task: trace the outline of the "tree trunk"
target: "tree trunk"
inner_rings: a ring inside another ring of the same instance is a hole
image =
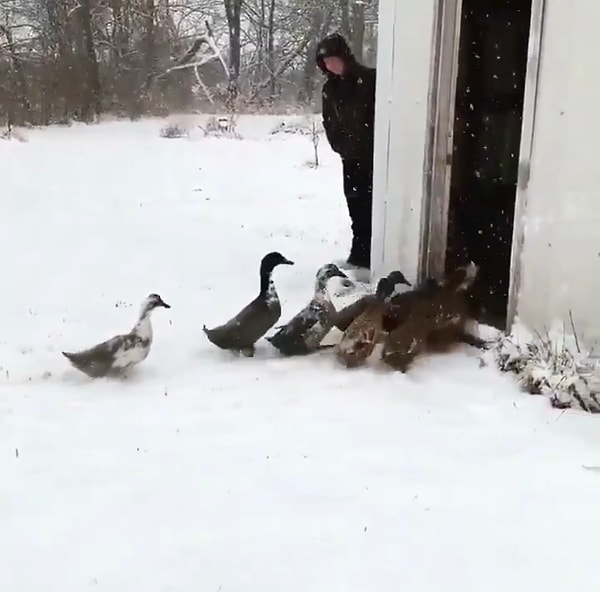
[[[155,69],[157,57],[156,44],[156,6],[154,0],[147,0],[146,11],[145,44],[145,53],[144,57],[146,73],[147,77],[151,77]]]
[[[349,40],[351,35],[350,12],[350,0],[339,0],[340,4],[341,20],[340,27],[341,33],[345,38]]]
[[[156,71],[156,64],[158,59],[156,41],[156,25],[157,9],[155,0],[146,0],[145,21],[143,47],[144,52],[143,59],[144,80],[140,92],[140,99],[141,103],[139,107],[142,112],[148,109],[150,100],[150,90]]]
[[[81,32],[81,36],[83,53],[82,57],[83,67],[83,86],[81,110],[81,115],[84,121],[90,121],[101,112],[101,88],[99,70],[95,49],[92,25],[90,0],[80,0],[80,4],[78,9]]]
[[[365,6],[363,2],[355,2],[353,6],[352,15],[352,36],[351,34],[350,44],[355,57],[359,62],[363,61],[364,38],[365,34]]]
[[[67,121],[76,113],[79,90],[76,84],[77,74],[71,37],[71,29],[67,15],[67,11],[71,7],[64,2],[60,3],[56,0],[45,0],[43,4],[47,21],[47,30],[45,31],[51,50],[55,52],[55,68],[51,84],[56,103],[49,108],[52,113],[50,120]]]
[[[320,40],[326,33],[329,29],[332,16],[330,11],[326,11],[322,8],[317,6],[313,10],[310,35],[310,40],[307,49],[302,78],[302,87],[299,93],[299,98],[300,102],[308,105],[312,103],[314,97],[316,76],[320,73],[316,65],[316,53],[318,44]]]
[[[228,109],[233,111],[238,92],[238,84],[241,66],[241,16],[242,0],[224,0],[229,36],[229,71],[230,77],[229,86]]]
[[[269,89],[272,98],[276,93],[275,57],[275,45],[274,41],[275,35],[275,0],[270,0],[268,24],[268,41],[267,52],[268,60],[267,65],[269,72],[269,78],[270,80]]]
[[[265,52],[265,32],[267,19],[266,0],[260,0],[260,20],[257,29],[257,54],[256,58],[257,64],[256,72],[253,78],[253,86],[259,84],[262,79],[266,76],[266,61],[267,63]]]
[[[11,59],[12,70],[14,71],[17,92],[13,94],[19,97],[19,102],[23,111],[22,116],[23,120],[32,123],[31,118],[31,106],[28,99],[29,93],[28,87],[21,65],[18,54],[16,50],[12,33],[9,28],[0,25],[0,31],[6,39]]]

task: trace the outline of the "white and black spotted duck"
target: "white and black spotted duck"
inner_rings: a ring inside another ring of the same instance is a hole
[[[146,298],[142,304],[138,321],[129,333],[116,336],[91,348],[77,352],[61,352],[75,368],[93,378],[123,375],[129,369],[145,360],[149,353],[152,344],[153,334],[150,317],[152,311],[158,307],[171,308],[158,294],[152,293]]]
[[[225,324],[209,329],[204,324],[203,329],[210,342],[222,349],[240,353],[249,357],[254,355],[255,343],[271,329],[279,319],[281,315],[281,304],[272,277],[273,269],[279,265],[293,265],[294,263],[286,258],[280,252],[271,252],[264,256],[260,265],[260,291],[257,297]]]
[[[284,326],[280,327],[276,333],[266,339],[284,355],[289,356],[308,354],[319,349],[322,340],[328,333],[332,327],[337,313],[327,289],[329,281],[336,276],[350,281],[348,277],[337,265],[331,263],[321,267],[316,274],[316,278],[314,295],[310,302]]]

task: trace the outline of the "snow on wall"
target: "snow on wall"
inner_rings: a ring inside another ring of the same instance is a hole
[[[526,217],[525,239],[521,256],[522,274],[517,313],[522,322],[532,328],[540,330],[557,320],[568,323],[569,309],[573,314],[576,328],[588,343],[600,338],[600,160],[598,154],[598,141],[600,137],[600,86],[597,75],[600,70],[600,56],[597,38],[597,24],[600,20],[600,3],[595,0],[550,0],[545,6],[537,101]]]
[[[418,270],[421,230],[421,222],[428,99],[430,88],[430,66],[432,58],[435,0],[380,0],[379,10],[376,111],[375,126],[372,264],[373,276],[377,277],[399,268],[411,279],[415,278]]]

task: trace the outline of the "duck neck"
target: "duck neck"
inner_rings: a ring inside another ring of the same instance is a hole
[[[327,280],[323,281],[325,280],[318,278],[315,284],[315,290],[314,295],[315,299],[322,301],[330,301],[330,297],[327,288]]]
[[[394,287],[386,278],[382,278],[379,282],[375,294],[375,299],[379,302],[383,303],[392,295]]]
[[[264,297],[268,300],[274,299],[278,299],[278,297],[272,277],[272,270],[261,270],[260,279],[261,280],[260,287],[260,295]]]
[[[151,309],[143,308],[141,312],[138,320],[134,327],[133,332],[141,338],[145,340],[152,340],[153,335],[151,322],[150,318],[151,314]]]

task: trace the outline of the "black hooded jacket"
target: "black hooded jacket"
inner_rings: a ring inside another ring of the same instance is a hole
[[[376,71],[357,62],[344,38],[338,34],[332,34],[321,41],[318,46],[316,60],[318,66],[327,76],[322,93],[322,104],[323,124],[329,144],[345,160],[371,160],[373,156]],[[342,77],[327,71],[324,62],[324,58],[334,56],[344,59],[347,68]]]

